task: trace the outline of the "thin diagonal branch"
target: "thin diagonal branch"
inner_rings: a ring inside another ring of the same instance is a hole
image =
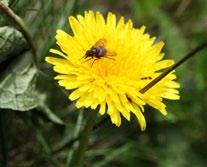
[[[192,50],[185,56],[179,61],[170,67],[165,71],[159,75],[159,76],[154,79],[143,88],[139,91],[142,93],[144,93],[150,89],[154,86],[161,80],[171,72],[181,65],[185,62],[192,57],[196,55],[196,53],[197,53],[205,48],[207,48],[207,41],[206,41],[194,49]]]
[[[1,2],[0,3],[0,11],[3,13],[13,21],[17,26],[17,27],[23,35],[28,43],[32,52],[35,62],[36,60],[36,51],[35,46],[29,31],[28,30],[22,19],[13,12],[10,8],[6,6]]]

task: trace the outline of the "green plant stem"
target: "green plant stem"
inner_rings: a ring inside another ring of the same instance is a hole
[[[1,163],[0,161],[0,166],[5,167],[9,166],[8,165],[8,157],[7,148],[7,144],[5,131],[5,127],[4,120],[5,122],[4,115],[4,111],[2,110],[0,110],[0,146],[1,152],[0,150],[1,157],[0,159]]]
[[[150,89],[166,76],[171,72],[181,65],[185,62],[192,57],[196,55],[196,53],[197,53],[205,48],[207,48],[207,41],[206,41],[194,49],[192,50],[185,56],[179,61],[170,67],[165,71],[159,75],[159,76],[154,79],[143,88],[139,91],[142,93],[144,93]]]
[[[80,139],[80,136],[77,136],[73,138],[67,142],[63,145],[57,148],[52,151],[52,154],[56,154],[62,151],[67,148],[69,148],[76,142]],[[94,131],[100,127],[105,123],[111,119],[107,116],[104,117],[104,118],[100,120],[100,121],[93,126],[93,131]]]
[[[10,8],[6,6],[0,1],[0,11],[1,11],[15,23],[20,31],[22,33],[29,45],[33,55],[35,63],[36,63],[36,51],[35,46],[33,42],[32,38],[29,31],[21,18],[14,13]]]
[[[77,148],[74,152],[72,156],[72,158],[69,165],[71,167],[82,167],[84,155],[88,145],[90,135],[93,129],[93,125],[95,124],[96,116],[97,116],[97,112],[95,111],[88,111],[88,115],[84,129],[81,131],[79,135],[80,135],[80,139],[79,144]]]

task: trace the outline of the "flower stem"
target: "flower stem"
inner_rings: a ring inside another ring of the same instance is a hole
[[[89,140],[90,135],[93,129],[93,125],[95,124],[95,120],[97,115],[97,112],[95,111],[88,111],[88,117],[86,121],[86,123],[84,129],[80,132],[79,136],[80,134],[80,139],[79,144],[77,148],[74,152],[72,156],[72,158],[70,162],[70,167],[82,167],[84,155],[87,148],[87,147]]]
[[[67,148],[69,148],[76,142],[80,139],[80,136],[79,135],[75,137],[70,140],[63,145],[58,148],[54,149],[52,152],[52,154],[56,154]],[[103,125],[105,123],[110,120],[110,117],[109,116],[105,116],[104,118],[95,124],[94,123],[93,130],[94,131],[96,130]]]
[[[185,56],[179,61],[170,67],[165,71],[162,73],[157,77],[150,82],[143,88],[139,91],[142,93],[144,93],[154,86],[161,80],[171,72],[181,65],[188,60],[188,59],[193,57],[197,53],[202,50],[206,48],[207,48],[207,41],[206,41],[200,45],[192,50]]]

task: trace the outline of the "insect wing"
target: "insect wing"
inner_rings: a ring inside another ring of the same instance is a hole
[[[107,50],[106,56],[112,57],[117,55],[116,52],[111,51]]]
[[[105,47],[107,41],[105,41],[107,40],[103,38],[99,40],[95,43],[94,47]]]

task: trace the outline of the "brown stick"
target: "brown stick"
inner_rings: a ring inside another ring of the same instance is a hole
[[[207,41],[203,43],[194,49],[192,50],[185,56],[179,61],[170,67],[165,71],[159,75],[159,76],[154,79],[143,88],[139,91],[142,93],[145,93],[147,91],[155,85],[167,75],[178,67],[190,58],[194,56],[197,53],[205,48],[207,48]]]

